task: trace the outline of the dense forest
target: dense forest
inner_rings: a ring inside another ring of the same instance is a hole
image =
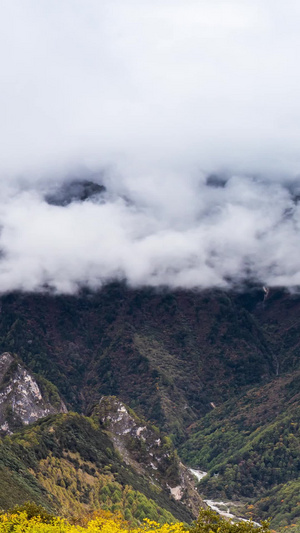
[[[36,380],[45,398],[55,407],[63,401],[69,411],[77,413],[54,415],[27,428],[17,427],[14,435],[3,436],[1,447],[2,488],[0,502],[4,509],[26,500],[31,500],[57,511],[62,504],[67,515],[90,505],[114,512],[122,512],[124,517],[139,521],[146,517],[162,522],[175,518],[190,522],[193,514],[190,509],[171,497],[166,486],[160,492],[139,473],[118,459],[117,436],[112,442],[108,428],[95,427],[95,409],[102,397],[113,395],[133,409],[142,428],[147,420],[177,451],[178,462],[209,472],[197,486],[202,499],[225,499],[239,504],[239,515],[259,521],[271,516],[272,526],[281,529],[299,521],[299,399],[300,299],[283,291],[271,291],[266,299],[262,289],[249,288],[243,293],[177,291],[172,293],[151,289],[131,290],[124,285],[113,283],[97,293],[82,292],[79,296],[56,296],[37,294],[7,294],[1,298],[0,341],[1,351],[13,353],[16,363],[24,365]],[[173,463],[163,469],[175,487],[181,484],[175,465],[176,455]],[[145,462],[147,454],[140,441],[138,455],[130,451],[136,467]],[[2,391],[13,377],[13,366],[3,379]]]

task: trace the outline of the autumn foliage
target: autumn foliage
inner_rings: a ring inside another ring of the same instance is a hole
[[[89,519],[86,517],[79,517],[71,522],[65,519],[51,515],[33,504],[24,504],[26,506],[17,508],[13,511],[0,514],[0,533],[100,533],[143,533],[270,533],[268,523],[264,522],[260,527],[255,526],[252,522],[238,522],[234,523],[223,519],[214,512],[210,510],[201,509],[199,515],[198,519],[193,525],[189,526],[180,522],[160,524],[145,518],[139,526],[133,526],[120,515],[115,515],[107,511],[98,511],[91,514]]]

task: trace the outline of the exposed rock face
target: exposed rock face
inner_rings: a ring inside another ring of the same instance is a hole
[[[11,433],[24,425],[30,424],[50,414],[54,414],[60,412],[67,412],[65,405],[59,397],[54,387],[47,381],[43,379],[43,387],[39,386],[35,377],[21,364],[16,359],[11,353],[5,352],[0,357],[0,429],[2,433]],[[50,395],[49,392],[48,387],[50,387]]]
[[[73,202],[82,202],[89,199],[94,199],[98,197],[106,191],[104,186],[89,180],[75,180],[73,181],[64,183],[61,187],[46,196],[46,200],[48,204],[58,206],[66,206]]]
[[[107,428],[116,447],[126,463],[134,467],[139,473],[150,477],[151,481],[159,487],[170,492],[170,494],[176,501],[180,501],[189,507],[196,517],[200,506],[205,506],[196,489],[194,477],[189,470],[180,462],[169,438],[163,436],[158,429],[140,418],[115,397],[102,397],[94,412],[99,418],[101,423]]]

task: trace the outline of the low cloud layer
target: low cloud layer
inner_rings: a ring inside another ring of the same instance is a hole
[[[226,287],[241,284],[247,279],[270,286],[281,285],[292,287],[300,285],[299,234],[300,116],[299,1],[289,0],[272,3],[266,0],[138,0],[70,0],[34,1],[12,0],[3,5],[0,23],[1,58],[0,113],[2,118],[0,128],[0,290],[41,290],[48,287],[58,292],[73,292],[83,285],[95,288],[112,279],[126,279],[129,284],[180,287]],[[72,182],[75,192],[83,179],[106,186],[106,190],[61,201]]]
[[[0,290],[42,290],[48,287],[58,292],[75,292],[82,284],[95,289],[113,279],[126,279],[131,286],[145,285],[194,288],[241,286],[247,279],[269,286],[283,285],[291,287],[300,285],[299,254],[300,207],[294,182],[292,189],[277,183],[238,176],[228,177],[225,183],[215,178],[208,180],[203,177],[183,181],[175,175],[164,176],[163,185],[159,177],[148,176],[136,186],[136,180],[105,178],[106,191],[95,194],[83,201],[75,197],[61,202],[57,205],[49,204],[49,190],[44,186],[19,191],[9,190],[1,196],[0,217],[2,228],[0,239],[2,258],[0,262]]]

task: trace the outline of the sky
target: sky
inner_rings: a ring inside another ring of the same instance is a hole
[[[11,0],[0,2],[0,229],[0,292],[15,290],[74,293],[83,285],[95,289],[114,279],[126,280],[129,285],[180,288],[226,288],[242,286],[246,279],[267,286],[285,286],[293,290],[300,285],[299,231],[300,211],[298,200],[300,189],[300,35],[299,31],[300,5],[297,0],[100,0]],[[49,205],[48,196],[63,190],[67,182],[86,179],[105,185],[106,192],[83,201],[74,199],[66,205]]]

